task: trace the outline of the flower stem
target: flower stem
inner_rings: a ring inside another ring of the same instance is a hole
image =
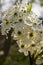
[[[30,65],[33,65],[31,55],[29,51],[29,59]]]
[[[30,65],[37,65],[35,63],[34,54],[31,56],[30,50],[29,52],[29,59]]]

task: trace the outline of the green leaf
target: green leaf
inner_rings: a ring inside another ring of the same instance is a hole
[[[43,50],[42,52],[38,54],[35,58],[36,60],[39,56],[43,55]]]
[[[43,55],[43,50],[39,55],[41,55],[39,56]]]
[[[29,4],[27,8],[27,11],[30,12],[32,8],[32,4]]]

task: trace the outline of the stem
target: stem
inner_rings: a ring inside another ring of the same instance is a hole
[[[29,59],[30,65],[37,65],[35,64],[34,53],[32,56],[29,50]]]
[[[33,64],[30,52],[29,53],[29,59],[30,65],[34,65]]]

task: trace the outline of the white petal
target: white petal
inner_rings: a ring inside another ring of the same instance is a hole
[[[25,51],[24,54],[26,56],[28,56],[28,51]]]
[[[37,62],[35,63],[39,65],[43,63],[43,59],[38,59],[35,61]]]
[[[32,26],[32,23],[27,23],[25,20],[24,23],[29,26]]]
[[[23,52],[22,49],[17,50],[21,53]]]

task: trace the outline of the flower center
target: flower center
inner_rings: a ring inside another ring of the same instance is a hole
[[[22,43],[21,48],[24,48],[24,45]]]
[[[21,35],[21,31],[18,31],[18,35]]]
[[[42,31],[39,32],[42,34]]]
[[[22,22],[22,19],[20,17],[19,22]]]
[[[6,25],[10,22],[6,21]]]
[[[17,16],[17,13],[16,12],[13,14]]]
[[[43,49],[43,46],[41,46],[41,49]]]
[[[31,37],[33,37],[33,33],[32,32],[28,35]]]
[[[24,10],[24,13],[26,13],[26,10]]]
[[[33,47],[36,45],[34,44],[30,45]]]

